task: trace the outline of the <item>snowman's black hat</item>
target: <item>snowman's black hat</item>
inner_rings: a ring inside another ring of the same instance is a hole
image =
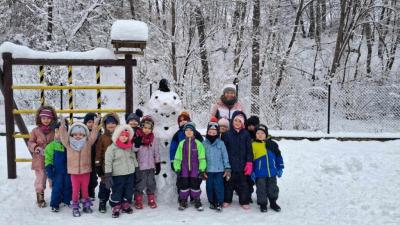
[[[169,84],[168,80],[164,78],[165,79],[161,79],[159,83],[159,87],[158,89],[163,92],[170,92]]]

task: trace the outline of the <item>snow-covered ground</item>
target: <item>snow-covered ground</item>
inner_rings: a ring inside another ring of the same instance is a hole
[[[62,207],[60,213],[51,213],[49,207],[42,209],[36,208],[33,181],[34,174],[30,169],[30,163],[17,163],[18,178],[14,180],[7,180],[5,147],[0,152],[0,203],[2,207],[0,215],[0,224],[28,224],[109,224],[113,223],[124,224],[236,224],[343,224],[359,225],[374,224],[400,224],[400,140],[384,142],[342,142],[334,140],[322,140],[317,142],[305,141],[279,141],[286,165],[283,176],[278,182],[280,189],[280,197],[278,201],[283,209],[279,214],[270,210],[263,214],[259,212],[257,205],[253,204],[251,209],[247,211],[241,210],[235,196],[233,206],[219,214],[207,208],[202,212],[196,212],[192,206],[183,212],[177,210],[177,202],[160,202],[158,209],[135,210],[133,215],[124,214],[118,219],[111,218],[110,209],[105,215],[97,212],[98,200],[94,204],[96,211],[92,214],[84,214],[79,218],[73,218],[70,209]],[[18,157],[28,157],[29,155],[22,141],[18,139]],[[201,195],[204,203],[208,206],[205,191]],[[50,189],[46,189],[46,200],[50,200]],[[0,137],[0,143],[5,146],[5,137]],[[257,199],[254,193],[253,200]]]

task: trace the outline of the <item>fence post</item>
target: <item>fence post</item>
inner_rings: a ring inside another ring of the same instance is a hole
[[[128,114],[133,112],[133,68],[132,70],[133,64],[132,59],[132,55],[128,54],[126,54],[125,57],[125,82],[126,102],[126,112],[124,113]]]
[[[2,54],[3,60],[4,85],[4,100],[5,108],[6,130],[6,137],[7,153],[7,157],[8,179],[16,179],[16,158],[15,139],[12,137],[15,132],[14,124],[13,103],[13,92],[12,87],[13,83],[12,76],[12,54],[7,52]]]
[[[63,107],[63,89],[60,89],[60,108],[62,111]],[[63,86],[62,82],[61,84],[60,82],[60,86]]]
[[[329,83],[328,86],[328,110],[327,115],[328,113],[327,124],[327,133],[330,134],[330,128],[331,112],[331,83]]]
[[[41,65],[39,67],[39,78],[40,84],[44,85],[43,84],[45,83],[44,78],[44,67],[45,66]],[[40,92],[40,101],[42,107],[45,103],[44,90],[43,88]]]
[[[99,109],[100,111],[101,107],[102,100],[101,97],[101,90],[99,89],[97,89],[97,109]],[[100,71],[100,66],[96,66],[96,84],[99,85],[100,85],[100,74],[101,76]],[[101,117],[101,113],[98,113],[100,117]]]

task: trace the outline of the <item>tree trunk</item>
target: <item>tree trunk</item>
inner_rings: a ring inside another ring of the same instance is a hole
[[[158,0],[155,0],[156,9],[157,13],[157,20],[158,24],[161,24],[161,15],[160,11],[159,4]]]
[[[135,6],[133,5],[135,5],[134,0],[129,0],[130,10],[130,14],[131,12],[132,19],[137,19],[136,16],[135,10]]]
[[[177,82],[177,70],[176,65],[177,61],[176,56],[176,40],[175,36],[176,24],[176,7],[175,9],[176,0],[171,0],[171,39],[172,37],[171,45],[171,49],[172,67],[172,75],[175,82]]]
[[[314,7],[315,1],[313,1],[309,6],[310,19],[309,32],[309,36],[310,38],[314,38],[315,34],[315,22]]]
[[[251,95],[251,114],[259,115],[260,111],[259,98],[259,92],[261,84],[260,73],[260,16],[260,0],[253,0],[253,9],[252,42],[252,66]]]
[[[236,4],[240,4],[241,15],[240,18],[239,30],[236,31],[237,36],[235,50],[234,69],[234,71],[237,71],[239,65],[240,59],[240,54],[242,50],[243,39],[244,27],[245,29],[244,23],[246,15],[246,2],[239,2]]]
[[[366,67],[367,77],[370,77],[371,72],[371,68],[372,52],[373,43],[372,38],[372,33],[371,26],[369,23],[365,23],[364,25],[364,29],[366,38],[367,48],[367,62]]]
[[[48,19],[47,26],[47,35],[46,39],[47,43],[46,45],[46,49],[50,49],[51,41],[52,41],[53,25],[53,0],[48,0],[48,10],[47,21]]]
[[[326,1],[328,0],[319,0],[322,13],[321,18],[322,25],[322,29],[323,31],[326,30],[327,24],[326,19],[327,21],[327,16],[326,18],[327,12],[327,8]]]
[[[202,13],[200,7],[196,7],[195,10],[195,14],[196,22],[198,33],[199,38],[200,56],[202,68],[202,75],[203,87],[205,91],[211,90],[210,89],[209,70],[208,63],[208,59],[206,45],[205,25],[205,21]]]

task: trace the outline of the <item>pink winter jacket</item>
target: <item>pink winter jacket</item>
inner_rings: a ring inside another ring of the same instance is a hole
[[[160,161],[160,153],[159,149],[160,149],[159,141],[155,138],[154,138],[153,142],[150,146],[146,146],[142,145],[138,148],[134,148],[134,151],[137,152],[137,160],[139,165],[139,169],[141,170],[154,169],[155,167],[155,163],[159,163]]]
[[[52,131],[48,134],[47,135],[42,132],[38,126],[31,131],[30,136],[28,143],[28,150],[33,154],[31,170],[44,170],[44,150],[47,144],[53,140],[54,138],[54,131]],[[39,154],[35,153],[35,149],[39,147],[43,149],[43,154]]]
[[[212,105],[211,110],[211,117],[215,116],[216,117],[219,119],[221,118],[225,118],[229,120],[233,119],[231,118],[234,112],[237,111],[244,111],[243,107],[240,102],[236,102],[231,108],[229,108],[220,100],[222,99],[218,99],[216,103]]]

